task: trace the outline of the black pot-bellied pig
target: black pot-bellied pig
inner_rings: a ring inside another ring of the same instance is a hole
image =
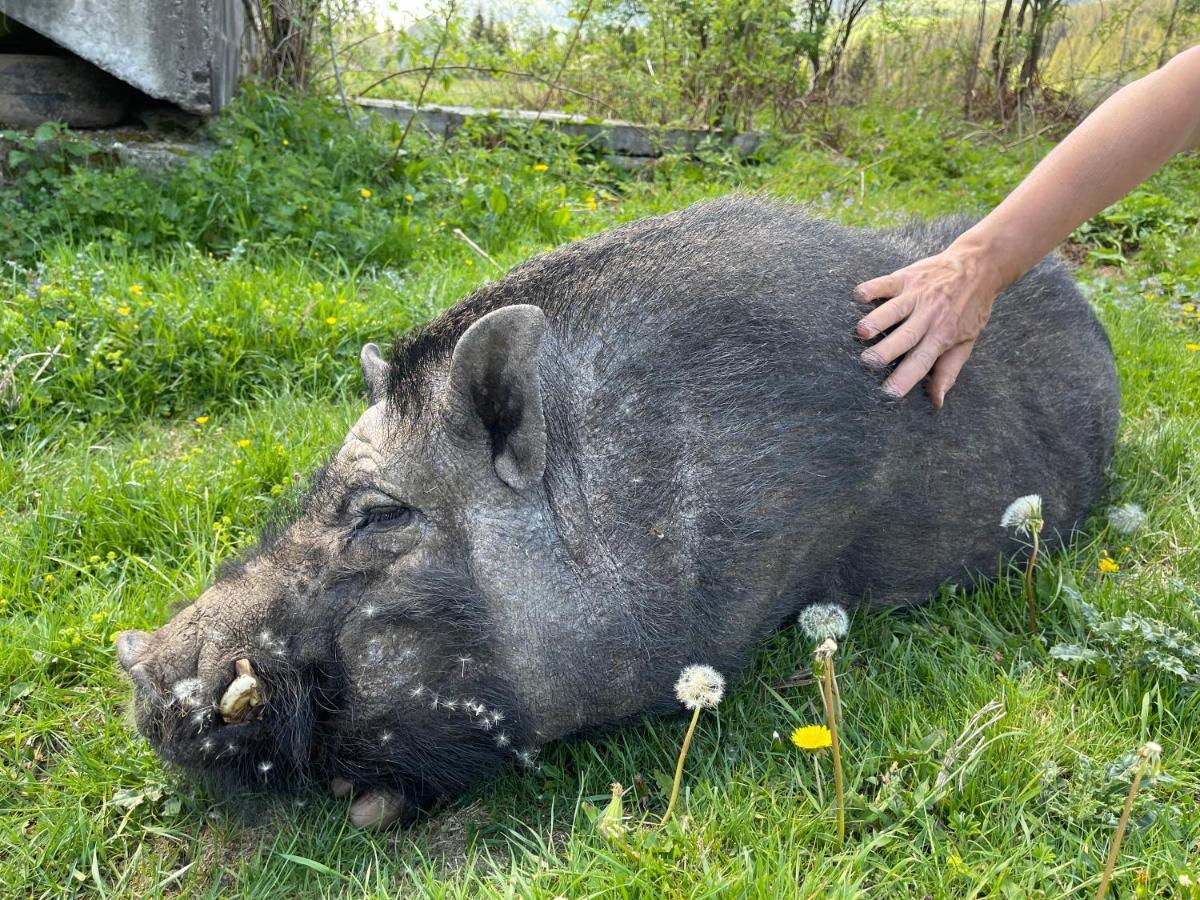
[[[293,518],[156,633],[126,632],[118,638],[118,656],[136,684],[137,725],[164,758],[195,770],[270,785],[318,779],[355,792],[354,822],[378,825],[402,818],[566,734],[676,705],[671,688],[684,665],[703,661],[730,675],[745,665],[756,642],[817,600],[890,606],[919,602],[943,581],[996,572],[999,558],[1018,547],[998,524],[1003,510],[1020,494],[1043,495],[1046,536],[1068,535],[1097,495],[1119,417],[1117,384],[1108,339],[1062,266],[1046,260],[1004,293],[944,409],[917,393],[896,401],[880,391],[881,374],[860,366],[854,285],[944,247],[963,222],[868,232],[816,220],[795,206],[731,198],[619,228],[527,262],[396,344],[387,363],[370,344],[361,355],[371,401]]]

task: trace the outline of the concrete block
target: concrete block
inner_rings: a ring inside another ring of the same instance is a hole
[[[109,126],[120,122],[125,116],[131,91],[126,85],[94,66],[76,57],[27,54],[2,54],[0,58],[0,125],[14,127],[33,127],[47,121],[64,122],[73,127],[93,128]]]
[[[241,0],[0,0],[0,12],[23,24],[148,95],[173,103],[190,112],[206,115],[217,111],[232,98],[239,73],[244,17]]]

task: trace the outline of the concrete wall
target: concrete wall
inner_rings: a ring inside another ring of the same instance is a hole
[[[417,123],[436,135],[448,137],[461,127],[466,120],[493,117],[510,124],[532,125],[535,121],[595,142],[604,147],[614,162],[650,161],[659,157],[665,152],[692,152],[707,141],[716,141],[730,146],[741,155],[751,155],[760,145],[764,136],[751,131],[734,135],[703,129],[657,128],[613,120],[598,120],[579,115],[548,111],[539,115],[533,111],[424,105],[418,110],[413,104],[402,101],[360,99],[356,102],[366,110],[384,118],[406,122],[415,115]]]
[[[244,21],[242,0],[0,0],[0,11],[151,96],[174,103],[189,112],[207,114],[217,111],[231,99],[237,82]]]

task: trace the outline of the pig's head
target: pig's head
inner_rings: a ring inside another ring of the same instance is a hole
[[[371,401],[294,516],[251,553],[222,570],[213,586],[156,632],[125,631],[116,640],[119,660],[135,684],[137,726],[164,759],[228,783],[280,785],[316,780],[359,790],[354,819],[360,824],[381,824],[414,811],[527,753],[531,730],[494,636],[493,611],[478,572],[523,555],[505,552],[531,537],[528,510],[542,506],[546,444],[538,361],[546,321],[540,308],[509,305],[467,324],[444,319],[403,348],[390,368],[373,344],[363,348],[362,363]],[[492,571],[483,582],[525,578],[529,573]]]

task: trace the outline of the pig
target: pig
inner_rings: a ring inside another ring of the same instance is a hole
[[[736,677],[759,642],[815,601],[886,608],[919,603],[945,582],[987,576],[1022,545],[998,523],[1010,500],[1032,492],[1043,496],[1046,544],[1068,540],[1101,490],[1118,420],[1118,387],[1108,338],[1063,265],[1049,257],[1004,292],[944,408],[936,409],[920,391],[898,400],[880,390],[885,373],[861,364],[854,285],[940,250],[970,223],[961,218],[878,231],[841,227],[794,205],[736,196],[636,222],[533,258],[395,343],[387,360],[372,343],[360,355],[369,404],[293,513],[243,557],[221,568],[214,584],[157,631],[121,633],[116,654],[134,683],[136,725],[164,760],[230,785],[325,785],[351,798],[350,819],[364,828],[402,822],[514,763],[531,765],[540,746],[568,735],[679,707],[671,689],[684,665],[703,662]]]

